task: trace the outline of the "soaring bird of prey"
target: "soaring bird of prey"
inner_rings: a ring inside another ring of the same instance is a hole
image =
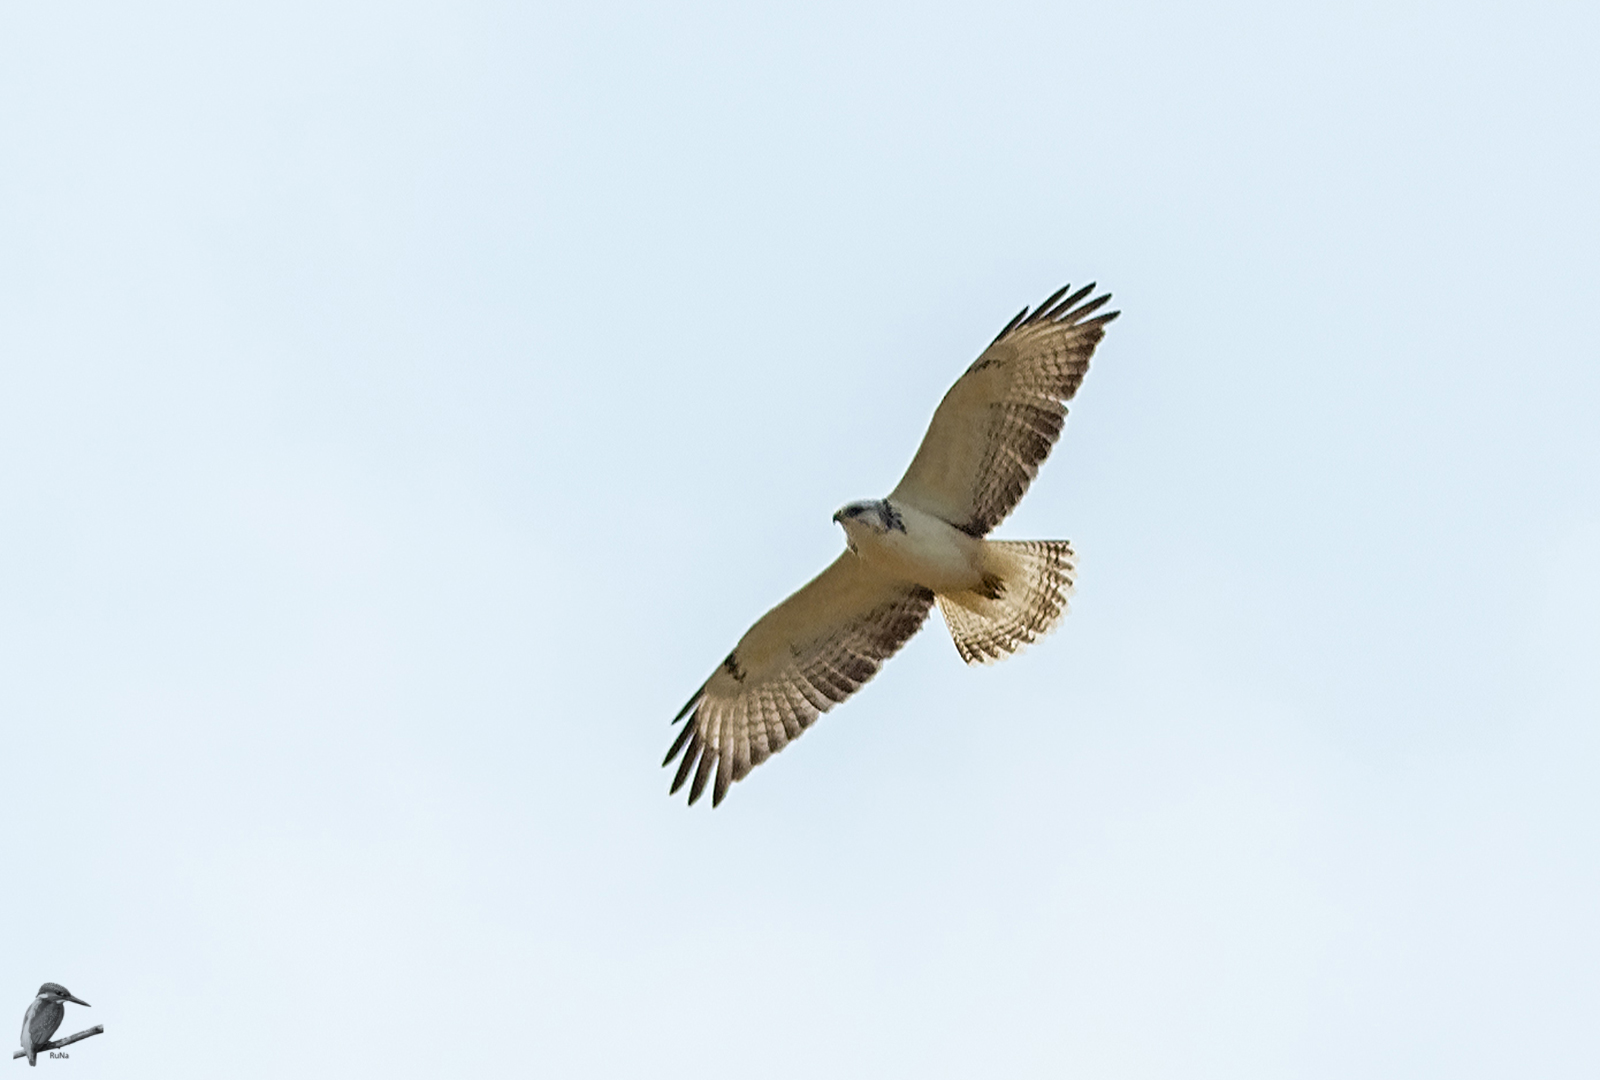
[[[1014,317],[945,395],[906,474],[886,499],[850,503],[833,515],[846,534],[847,549],[827,569],[756,622],[672,721],[687,721],[662,764],[682,756],[670,789],[675,794],[692,775],[688,803],[697,801],[714,775],[713,806],[721,803],[731,784],[798,736],[822,714],[857,691],[919,629],[936,602],[961,656],[968,664],[996,662],[1051,630],[1065,612],[1073,581],[1074,556],[1068,541],[999,541],[983,539],[1016,507],[1056,440],[1105,326],[1120,313],[1094,314],[1111,299],[1108,293],[1082,303],[1095,288],[1092,284],[1068,295],[1070,285]]]
[[[64,1018],[64,1001],[70,1001],[87,1007],[88,1003],[72,995],[65,987],[48,981],[40,987],[38,994],[26,1010],[21,1031],[21,1045],[30,1066],[36,1066],[36,1054],[48,1044]]]

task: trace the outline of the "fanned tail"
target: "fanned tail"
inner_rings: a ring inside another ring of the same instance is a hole
[[[1075,557],[1068,541],[984,541],[984,554],[987,573],[980,589],[936,597],[959,654],[968,663],[991,663],[1006,657],[1051,631],[1065,614],[1074,581]]]

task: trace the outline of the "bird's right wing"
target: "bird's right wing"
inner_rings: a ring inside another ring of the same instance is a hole
[[[45,1003],[28,1009],[25,1019],[25,1029],[35,1047],[42,1046],[49,1041],[64,1019],[64,1007],[57,1003],[49,1002],[47,998]]]
[[[670,790],[675,793],[694,772],[688,803],[698,800],[710,776],[715,775],[713,805],[720,804],[732,782],[743,778],[753,767],[780,750],[821,715],[857,691],[922,625],[934,600],[932,592],[917,585],[886,579],[867,568],[856,554],[848,550],[818,576],[757,621],[674,720],[689,719],[663,761],[664,767],[683,754]]]

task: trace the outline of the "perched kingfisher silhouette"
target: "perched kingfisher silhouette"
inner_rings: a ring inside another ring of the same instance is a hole
[[[38,994],[26,1010],[21,1031],[21,1046],[26,1055],[30,1066],[36,1066],[36,1053],[49,1042],[64,1018],[64,1001],[69,1001],[89,1007],[89,1003],[75,997],[63,985],[47,982],[40,987]]]

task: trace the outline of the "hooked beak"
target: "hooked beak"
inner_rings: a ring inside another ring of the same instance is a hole
[[[831,520],[835,523],[841,522],[843,518],[843,511],[836,511]]]

